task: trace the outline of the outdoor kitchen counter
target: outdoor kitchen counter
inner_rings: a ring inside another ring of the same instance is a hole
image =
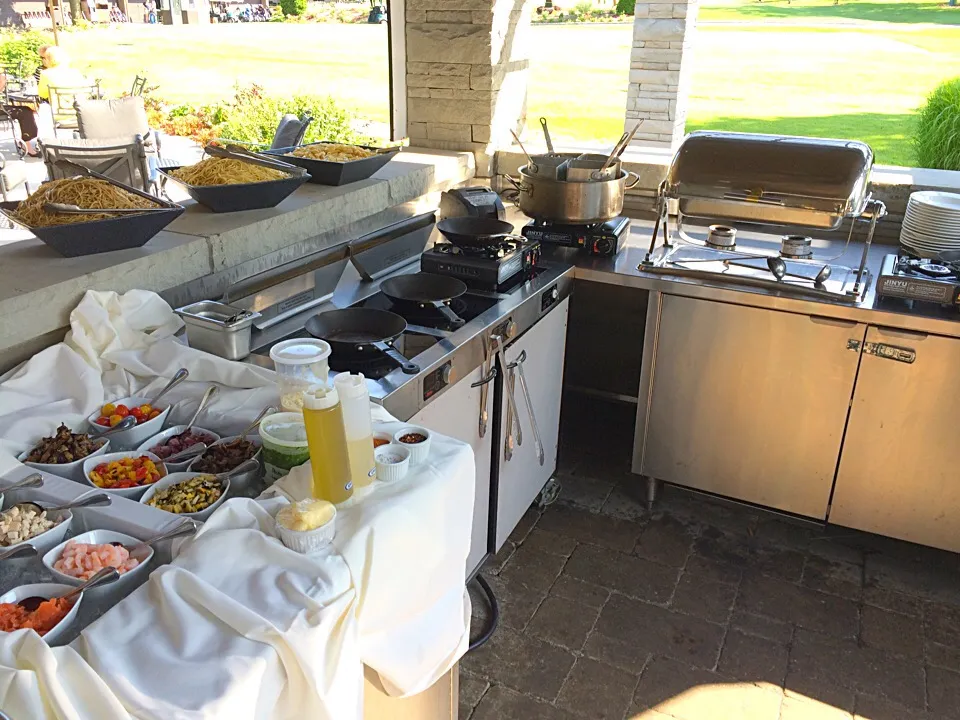
[[[896,246],[874,244],[869,251],[867,266],[871,273],[870,284],[863,303],[851,305],[798,297],[764,289],[645,272],[637,268],[645,257],[653,229],[653,220],[633,219],[628,242],[616,257],[592,257],[566,248],[550,248],[544,255],[563,259],[575,265],[578,279],[663,292],[669,294],[783,311],[856,321],[893,328],[952,337],[960,337],[960,316],[955,310],[911,310],[897,301],[885,300],[882,306],[875,292],[876,280],[884,255],[896,252]],[[777,247],[778,238],[740,231],[737,236],[738,249],[770,249],[771,244],[759,245],[756,238],[765,237]],[[830,257],[839,254],[844,242],[814,240],[814,250],[819,257]],[[858,267],[863,247],[861,243],[851,242],[844,256],[835,262]],[[706,236],[698,228],[690,233],[699,240]],[[518,219],[518,227],[526,221]]]
[[[415,211],[437,206],[436,198],[425,197],[473,178],[474,164],[472,153],[407,149],[369,179],[340,187],[306,184],[274,209],[215,214],[187,199],[187,211],[142,248],[66,259],[23,230],[4,231],[0,246],[0,370],[5,369],[62,338],[68,324],[68,317],[86,289],[125,291],[136,287],[161,292],[211,275],[230,283],[232,267],[243,277],[354,238],[392,220],[390,209],[407,203]]]

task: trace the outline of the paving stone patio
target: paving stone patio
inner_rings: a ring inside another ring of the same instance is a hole
[[[460,720],[464,720],[875,720],[960,720],[960,556],[848,530],[809,524],[667,487],[652,514],[640,500],[642,489],[629,471],[634,409],[601,403],[591,406],[576,398],[577,418],[564,418],[559,472],[563,487],[559,500],[542,512],[531,509],[500,553],[483,569],[500,602],[501,622],[492,639],[461,662]],[[486,605],[473,597],[477,631],[486,623]]]

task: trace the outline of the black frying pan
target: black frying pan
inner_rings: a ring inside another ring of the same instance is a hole
[[[493,218],[463,216],[443,219],[437,224],[437,228],[448,241],[456,245],[467,247],[485,246],[499,242],[506,236],[513,234],[515,228],[511,223]]]
[[[334,352],[343,351],[349,354],[356,354],[364,351],[365,346],[370,346],[382,352],[399,365],[405,374],[417,374],[421,369],[405,357],[390,344],[397,337],[406,330],[407,324],[403,317],[391,312],[374,308],[349,308],[328,311],[315,315],[308,320],[305,326],[306,331],[311,335],[329,343]]]
[[[441,275],[420,272],[420,273],[400,275],[381,281],[380,288],[384,295],[400,306],[432,307],[438,310],[452,323],[458,326],[463,325],[465,321],[456,314],[448,305],[451,300],[464,294],[467,290],[466,284],[457,278]]]

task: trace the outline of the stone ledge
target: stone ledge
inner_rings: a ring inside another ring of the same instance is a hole
[[[304,242],[431,193],[457,185],[475,176],[472,153],[409,149],[386,165],[371,179],[338,188],[307,184],[274,209],[215,214],[187,200],[184,214],[142,248],[75,258],[63,258],[24,230],[0,231],[0,365],[8,366],[12,349],[29,344],[40,336],[67,328],[70,312],[87,289],[125,291],[136,287],[161,292]]]

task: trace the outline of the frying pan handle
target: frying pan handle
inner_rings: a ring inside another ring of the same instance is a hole
[[[434,302],[433,304],[444,316],[449,322],[458,327],[464,325],[465,323],[464,319],[460,317],[449,307],[443,302]]]
[[[397,363],[405,374],[417,374],[420,370],[419,366],[407,360],[404,356],[387,343],[380,341],[370,343]]]

